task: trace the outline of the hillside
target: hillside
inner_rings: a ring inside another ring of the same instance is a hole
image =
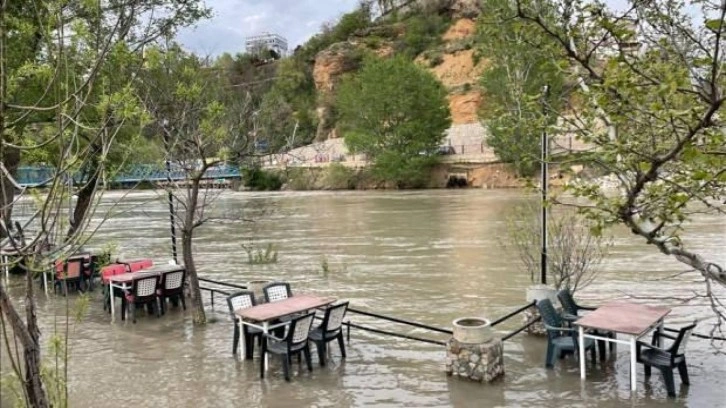
[[[365,57],[371,54],[385,58],[394,55],[402,55],[428,69],[447,89],[453,125],[448,134],[452,145],[481,148],[483,131],[477,120],[477,112],[482,102],[482,96],[478,86],[478,77],[487,63],[474,52],[475,21],[480,12],[476,0],[420,0],[398,2],[403,5],[375,18],[369,8],[363,7],[344,15],[334,24],[326,26],[306,43],[296,48],[292,55],[274,63],[274,81],[260,96],[258,134],[267,138],[272,149],[301,147],[311,143],[338,139],[342,136],[338,127],[335,107],[336,87],[345,75],[355,75]]]
[[[336,85],[345,74],[353,73],[358,69],[361,52],[371,52],[383,57],[399,54],[407,55],[434,74],[447,89],[453,125],[478,124],[477,113],[483,98],[477,84],[478,76],[485,67],[486,61],[477,57],[473,48],[475,29],[475,19],[480,12],[475,2],[463,0],[422,1],[419,8],[411,8],[398,18],[385,18],[372,22],[373,26],[358,30],[347,40],[332,44],[315,55],[313,74],[318,102],[334,99]],[[329,104],[321,103],[316,108],[318,123],[315,140],[322,141],[340,136]],[[464,141],[468,144],[474,141]],[[454,131],[453,134],[463,133]]]

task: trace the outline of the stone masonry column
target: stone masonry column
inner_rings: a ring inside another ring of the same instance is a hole
[[[500,337],[492,336],[488,320],[479,318],[462,318],[454,321],[454,336],[446,342],[446,374],[456,376],[479,382],[490,382],[504,374],[503,349],[503,343]]]

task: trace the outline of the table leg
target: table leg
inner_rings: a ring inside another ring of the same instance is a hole
[[[584,326],[578,326],[579,337],[578,338],[579,352],[580,374],[582,381],[586,378],[585,358],[584,335]]]
[[[109,296],[110,308],[112,317],[112,321],[114,320],[115,316],[114,301],[113,286],[112,281],[109,281]]]
[[[657,327],[658,334],[656,344],[658,348],[662,347],[662,342],[661,337],[662,333],[663,335],[664,321],[661,319],[658,324]]]
[[[238,319],[239,331],[240,338],[239,341],[238,350],[243,360],[246,358],[246,340],[244,336],[244,325],[241,318]]]
[[[44,271],[43,274],[43,281],[44,289],[46,296],[48,293],[48,283],[47,272]]]
[[[636,391],[637,373],[637,368],[636,364],[637,362],[636,357],[637,359],[636,352],[636,336],[630,336],[630,369],[631,391]]]
[[[268,338],[264,337],[267,333],[268,335],[269,328],[269,324],[266,320],[264,323],[263,321],[263,337],[262,341],[266,342]],[[268,353],[265,353],[264,357],[264,368],[266,372],[268,369]]]

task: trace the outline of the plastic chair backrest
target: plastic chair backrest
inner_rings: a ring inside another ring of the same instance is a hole
[[[126,265],[122,264],[113,264],[105,266],[101,270],[101,276],[104,283],[108,283],[108,277],[116,275],[126,273]]]
[[[289,346],[294,346],[302,343],[307,342],[309,333],[314,319],[315,313],[312,313],[295,318],[290,321],[290,328],[288,332],[287,342]]]
[[[131,272],[136,272],[145,269],[147,269],[153,266],[153,261],[150,259],[144,259],[140,260],[134,261],[128,263],[130,273]]]
[[[158,282],[158,276],[150,276],[133,280],[133,289],[132,291],[136,299],[138,299],[156,295],[156,290]]]
[[[343,320],[349,305],[348,301],[332,306],[325,310],[325,315],[323,321],[323,329],[327,332],[336,331],[342,326]]]
[[[578,312],[578,307],[571,293],[568,289],[563,289],[558,292],[557,296],[562,306],[564,311],[570,315],[577,316]]]
[[[256,305],[255,297],[253,291],[243,290],[232,294],[227,297],[227,301],[230,313],[233,318],[236,318],[235,312],[236,310],[248,308]]]
[[[562,327],[562,320],[559,314],[554,307],[549,299],[543,299],[538,301],[536,306],[539,311],[544,323],[549,326],[556,327]]]
[[[56,279],[62,280],[63,279],[72,279],[80,277],[80,275],[83,269],[83,257],[74,256],[68,258],[65,260],[57,260],[55,263],[55,269]]]
[[[163,290],[175,290],[181,288],[183,284],[185,272],[183,271],[175,271],[169,272],[163,274],[162,278],[163,284]]]
[[[690,338],[693,331],[697,324],[697,322],[695,322],[690,325],[681,328],[675,340],[670,349],[671,354],[673,357],[686,354],[685,352],[689,338]]]
[[[283,282],[273,282],[263,287],[263,290],[265,298],[268,303],[283,300],[288,298],[292,295],[289,283]]]

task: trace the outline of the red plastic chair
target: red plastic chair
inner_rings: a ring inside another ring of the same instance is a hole
[[[108,278],[111,276],[126,273],[126,264],[112,264],[106,266],[101,269],[101,274],[102,282],[107,285],[109,284]]]
[[[128,271],[131,272],[136,272],[145,269],[151,268],[153,265],[153,260],[149,259],[139,259],[141,260],[137,260],[131,261],[126,263]]]
[[[111,264],[102,268],[100,272],[102,281],[104,286],[105,300],[104,305],[104,309],[110,311],[110,303],[112,300],[112,295],[108,291],[109,278],[112,276],[117,275],[123,274],[127,272],[127,265],[123,264]],[[120,290],[118,288],[114,288],[113,296],[121,298],[124,303],[124,293]]]
[[[79,291],[81,290],[81,286],[83,266],[83,257],[70,257],[64,261],[56,260],[55,268],[56,272],[55,281],[55,289],[62,288],[64,289],[64,294],[67,294],[67,289],[69,285],[73,285]]]

